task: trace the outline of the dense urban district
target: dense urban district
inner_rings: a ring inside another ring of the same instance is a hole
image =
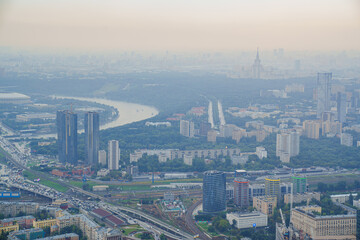
[[[0,239],[114,240],[123,239],[240,239],[244,240],[327,239],[360,239],[360,80],[327,72],[301,74],[300,61],[295,61],[295,75],[276,76],[261,65],[260,56],[259,51],[246,77],[222,72],[206,73],[199,71],[165,71],[108,73],[92,72],[81,73],[80,67],[71,74],[61,70],[61,65],[56,69],[36,71],[34,66],[10,64],[1,73],[3,89],[0,93]],[[91,76],[94,84],[85,83]]]

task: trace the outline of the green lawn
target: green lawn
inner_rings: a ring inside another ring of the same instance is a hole
[[[127,237],[130,233],[134,232],[143,231],[145,230],[138,225],[129,225],[123,228],[124,232],[124,233]]]
[[[68,187],[62,185],[52,181],[43,179],[40,178],[40,179],[39,183],[46,186],[50,187],[58,191],[62,192],[66,192],[68,189]],[[26,169],[23,173],[24,177],[28,178],[31,182],[32,181],[35,179],[39,177],[37,176],[31,172],[27,170]]]
[[[199,223],[201,222],[197,223],[197,224],[200,228],[202,230],[209,234],[209,235],[214,236],[218,236],[218,234],[211,232],[209,232],[208,227],[209,229],[209,224],[204,222]]]

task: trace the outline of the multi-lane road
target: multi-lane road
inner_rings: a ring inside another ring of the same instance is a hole
[[[6,139],[0,136],[0,147],[6,151],[7,156],[7,160],[13,164],[18,168],[29,171],[39,177],[47,180],[52,181],[65,186],[75,191],[102,201],[103,205],[101,206],[112,206],[106,202],[106,198],[90,192],[86,191],[82,189],[69,184],[64,181],[60,181],[49,176],[48,174],[30,169],[31,168],[26,167],[27,160],[26,156],[22,153],[12,144]],[[153,224],[160,232],[171,238],[176,239],[193,239],[193,236],[162,221],[140,211],[135,209],[118,206],[116,211],[122,212],[123,216],[127,216],[126,220],[127,219],[131,219],[131,217],[124,213],[132,214],[135,218],[142,219],[148,222]],[[90,203],[86,205],[86,203],[82,201],[71,196],[67,196],[67,194],[59,193],[56,190],[52,189],[51,193],[48,197],[56,199],[62,197],[66,199],[71,201],[75,205],[79,204],[82,207],[86,207],[86,210],[91,210],[91,208],[98,207],[96,203]],[[23,187],[27,190],[34,192],[40,191],[41,188],[32,187],[25,184]],[[44,187],[44,189],[37,193],[44,195],[44,192],[47,192],[48,187]],[[12,184],[14,185],[18,184],[17,182]]]

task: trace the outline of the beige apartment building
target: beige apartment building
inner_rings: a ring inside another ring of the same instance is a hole
[[[356,240],[356,214],[339,215],[321,216],[313,214],[310,209],[296,208],[292,210],[291,221],[295,229],[300,230],[307,234],[314,240]]]
[[[306,137],[314,139],[319,139],[320,130],[321,126],[320,122],[315,120],[305,120],[303,123],[303,127],[304,131],[303,133]]]
[[[277,206],[277,199],[276,197],[268,196],[259,196],[257,197],[253,197],[253,208],[263,213],[268,215],[272,215],[276,206]]]

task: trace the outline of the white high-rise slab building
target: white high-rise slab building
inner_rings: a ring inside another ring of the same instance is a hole
[[[285,132],[277,134],[276,151],[276,156],[280,157],[280,160],[284,162],[288,162],[290,161],[290,157],[296,156],[299,154],[300,146],[300,134],[297,132]]]
[[[180,134],[186,137],[190,137],[190,138],[194,137],[195,130],[194,127],[194,122],[189,121],[185,120],[180,120]]]
[[[111,170],[117,170],[119,169],[120,151],[119,146],[119,142],[115,140],[110,140],[108,143],[108,169]]]

